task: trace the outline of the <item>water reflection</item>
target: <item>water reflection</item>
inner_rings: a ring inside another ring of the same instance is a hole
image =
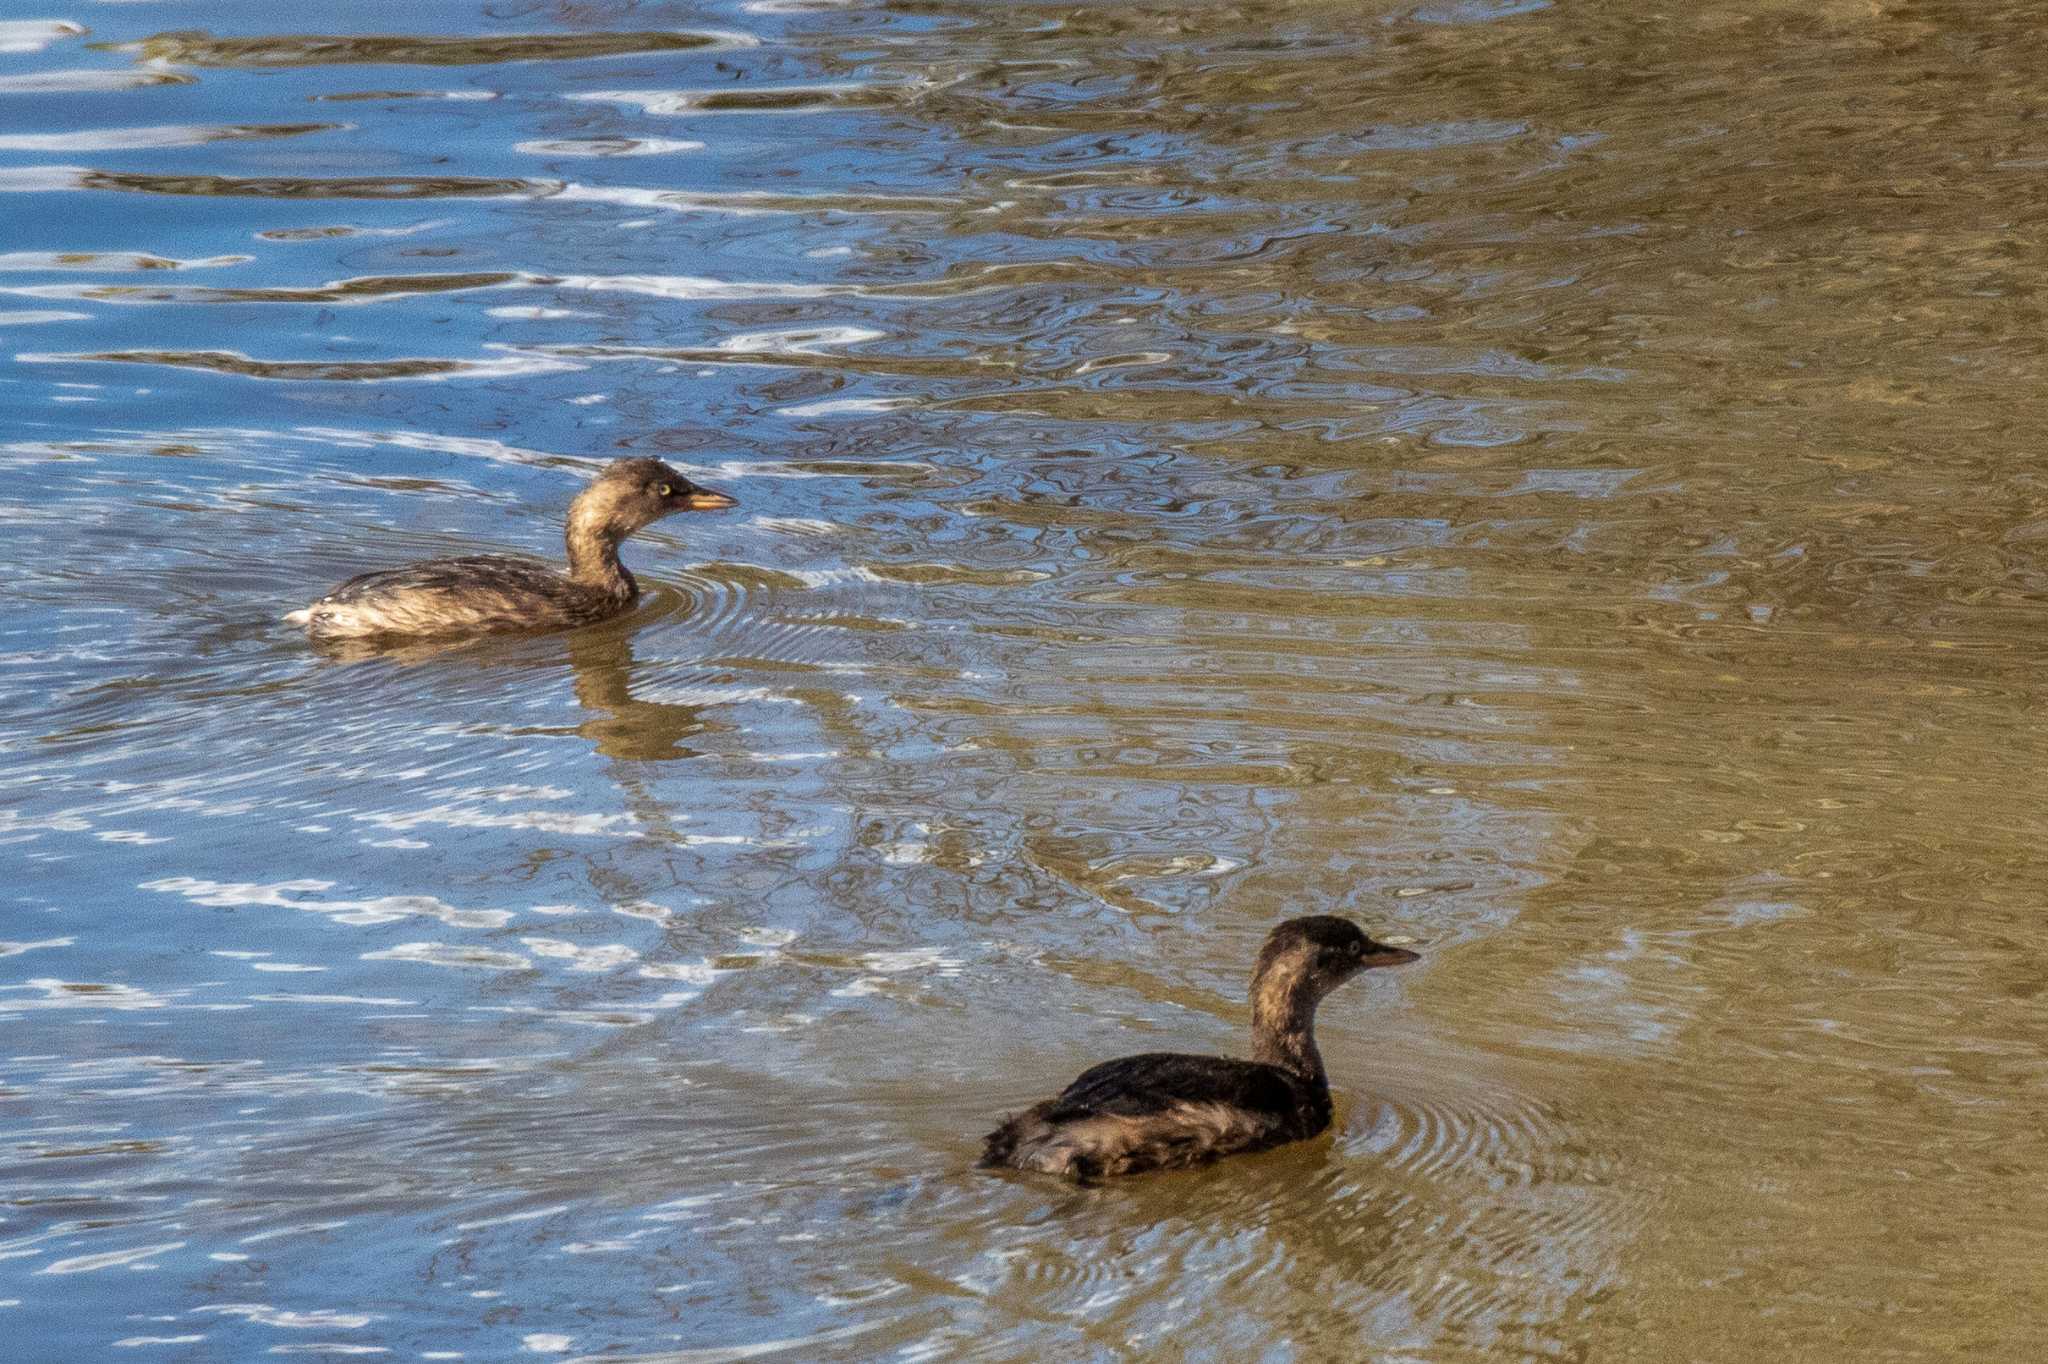
[[[634,664],[631,634],[619,627],[578,631],[568,639],[569,662],[574,674],[574,696],[589,716],[577,729],[603,756],[624,761],[669,761],[703,756],[683,742],[703,733],[716,723],[707,717],[708,707],[634,698],[631,687]]]
[[[677,609],[662,588],[662,603],[617,622],[546,636],[499,638],[316,638],[306,644],[321,657],[337,663],[359,665],[431,666],[443,669],[508,666],[518,671],[524,684],[531,684],[536,665],[560,659],[568,664],[575,701],[588,715],[574,727],[604,757],[628,761],[668,761],[703,756],[682,742],[711,728],[726,728],[707,716],[707,706],[635,698],[633,692],[635,631]]]

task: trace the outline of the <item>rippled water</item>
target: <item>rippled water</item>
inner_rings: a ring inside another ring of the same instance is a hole
[[[2048,1348],[2042,800],[2048,445],[2038,273],[2048,160],[2033,9],[1866,0],[1676,7],[1471,0],[1413,3],[448,3],[298,7],[86,3],[0,23],[0,835],[11,869],[0,926],[0,1330],[20,1360],[257,1357],[795,1359],[2019,1359]],[[1322,909],[1419,942],[1424,964],[1354,985],[1324,1009],[1340,1117],[1330,1138],[1204,1172],[1083,1191],[967,1169],[990,1120],[1120,1049],[1242,1047],[1244,970],[1271,921]],[[665,521],[627,554],[652,594],[629,619],[584,633],[354,658],[316,653],[277,617],[350,573],[439,552],[557,552],[561,511],[595,460],[654,453],[742,500],[738,512]]]

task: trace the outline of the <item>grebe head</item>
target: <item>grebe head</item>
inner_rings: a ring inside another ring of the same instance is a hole
[[[1362,970],[1403,965],[1420,959],[1416,952],[1376,942],[1348,920],[1332,916],[1306,916],[1285,921],[1271,930],[1254,971],[1253,996],[1273,990],[1289,993],[1307,987],[1311,999],[1318,999]]]
[[[696,485],[659,459],[629,458],[615,461],[606,467],[575,500],[570,513],[571,527],[596,533],[615,542],[674,512],[726,509],[738,505],[735,498]]]

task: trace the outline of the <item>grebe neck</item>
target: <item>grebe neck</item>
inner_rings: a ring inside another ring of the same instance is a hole
[[[1320,1088],[1327,1088],[1326,1072],[1312,1032],[1320,994],[1311,982],[1304,963],[1283,961],[1272,963],[1254,980],[1251,993],[1254,1060],[1286,1069]]]
[[[618,550],[622,536],[610,526],[593,524],[587,519],[572,514],[565,537],[571,580],[617,597],[630,599],[638,595],[638,583],[620,560]]]

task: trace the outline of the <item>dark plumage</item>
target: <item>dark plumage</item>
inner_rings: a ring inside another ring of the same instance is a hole
[[[1253,1060],[1173,1053],[1150,1053],[1121,1058],[1090,1068],[1058,1095],[1008,1119],[986,1138],[980,1165],[1052,1173],[1085,1182],[1094,1178],[1197,1165],[1231,1154],[1255,1151],[1314,1136],[1329,1126],[1331,1115],[1330,1089],[1313,1036],[1314,1011],[1324,995],[1360,970],[1415,962],[1418,954],[1375,942],[1346,920],[1325,915],[1288,920],[1272,930],[1260,954],[1251,983]]]
[[[531,560],[495,555],[439,559],[353,577],[308,607],[284,617],[318,639],[445,635],[569,627],[600,621],[626,610],[639,595],[638,583],[617,557],[619,542],[654,521],[677,511],[722,509],[736,505],[734,498],[696,486],[659,459],[621,459],[606,467],[571,504],[565,534],[569,570],[566,574]]]

